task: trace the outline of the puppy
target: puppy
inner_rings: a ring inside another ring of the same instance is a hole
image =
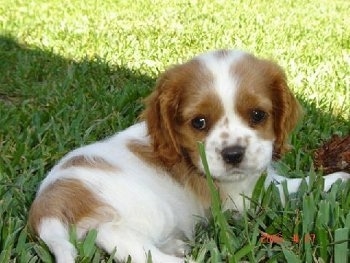
[[[29,225],[48,246],[59,263],[74,262],[77,252],[69,240],[68,225],[75,224],[79,239],[91,229],[97,229],[96,244],[109,253],[116,249],[115,260],[126,260],[130,254],[133,263],[146,263],[149,251],[155,263],[183,263],[186,250],[185,240],[193,238],[194,227],[199,218],[207,216],[211,198],[204,173],[204,169],[197,148],[197,142],[203,142],[211,174],[219,190],[225,209],[243,210],[242,194],[250,195],[257,180],[273,159],[277,159],[288,150],[287,137],[297,123],[301,113],[300,106],[287,85],[284,71],[273,62],[261,59],[240,51],[221,50],[200,55],[186,63],[169,68],[158,80],[154,91],[147,99],[142,121],[107,139],[75,150],[66,155],[49,173],[41,184],[29,214]],[[291,190],[296,191],[300,181],[291,179],[287,184]],[[270,172],[268,182],[276,181],[280,183],[284,178]],[[346,178],[347,174],[337,174],[333,179]]]

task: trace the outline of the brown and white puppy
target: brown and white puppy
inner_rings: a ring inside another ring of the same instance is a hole
[[[77,252],[68,237],[69,224],[76,225],[79,238],[92,228],[97,230],[96,244],[111,254],[116,249],[116,260],[125,260],[130,254],[133,262],[146,263],[148,251],[152,253],[152,262],[163,263],[184,262],[185,240],[192,238],[195,224],[201,217],[205,217],[211,200],[204,173],[204,169],[197,150],[197,142],[203,142],[212,176],[220,192],[225,208],[244,209],[241,194],[250,195],[257,180],[273,159],[278,159],[288,148],[287,137],[297,123],[301,111],[298,103],[287,85],[284,71],[273,62],[261,59],[240,51],[222,50],[200,55],[186,63],[172,67],[160,76],[154,91],[148,98],[142,121],[107,139],[75,150],[66,155],[50,172],[41,184],[29,215],[29,225],[48,246],[59,263],[73,262]],[[294,191],[298,188],[300,180],[287,180],[288,187]],[[271,172],[268,182],[286,180]],[[329,185],[337,178],[345,178],[346,174],[339,174],[328,179]]]

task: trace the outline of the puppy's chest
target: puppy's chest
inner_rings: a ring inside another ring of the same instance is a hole
[[[260,175],[256,174],[257,175],[251,175],[248,177],[238,181],[226,182],[220,182],[218,183],[220,190],[222,200],[223,204],[223,210],[232,209],[241,212],[245,209],[244,208],[249,206],[249,200],[246,198],[250,198],[255,185]]]

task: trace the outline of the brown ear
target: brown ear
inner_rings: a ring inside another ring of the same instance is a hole
[[[274,122],[274,131],[276,136],[274,146],[274,159],[279,159],[284,153],[290,149],[288,142],[288,137],[292,130],[294,129],[302,115],[302,109],[299,103],[289,88],[286,81],[286,77],[284,72],[278,65],[271,63],[270,74],[272,81],[271,85],[272,93],[273,108]]]
[[[155,89],[146,100],[146,107],[141,117],[146,121],[149,135],[150,135],[153,145],[154,151],[157,155],[157,157],[161,159],[166,166],[170,166],[177,162],[181,156],[180,153],[181,150],[176,138],[176,118],[180,101],[180,94],[181,84],[177,78],[175,73],[180,66],[177,66],[166,71],[157,81]]]

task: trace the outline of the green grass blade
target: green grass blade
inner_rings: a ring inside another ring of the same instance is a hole
[[[260,176],[253,190],[251,197],[251,202],[250,204],[252,209],[256,208],[256,204],[260,204],[260,199],[263,194],[264,194],[265,190],[265,188],[264,183],[266,178],[266,174]]]
[[[40,246],[36,245],[35,244],[34,248],[37,254],[44,263],[53,263],[54,261],[49,251],[46,249]]]
[[[90,230],[86,236],[86,237],[83,243],[83,252],[86,257],[92,257],[96,249],[95,245],[95,241],[97,236],[97,230],[93,229],[91,230]]]
[[[284,246],[282,246],[282,251],[285,257],[287,263],[301,263],[301,261],[298,257],[298,256],[294,254],[291,250],[288,249]]]
[[[316,230],[316,238],[318,242],[319,248],[318,247],[319,251],[320,259],[321,257],[324,261],[325,262],[329,262],[329,253],[328,251],[329,247],[328,247],[330,242],[329,241],[329,235],[327,230],[322,226],[318,227],[317,225]]]
[[[205,173],[210,191],[212,200],[211,204],[212,208],[211,208],[213,212],[214,216],[218,216],[219,218],[222,213],[221,208],[221,201],[219,193],[217,189],[211,176],[211,175],[206,157],[205,153],[204,144],[202,143],[198,143],[198,146],[200,155],[205,172]]]
[[[345,227],[350,229],[350,212],[348,212],[346,216],[345,223],[344,227],[345,225]]]
[[[235,262],[234,256],[234,250],[232,242],[234,240],[230,238],[230,232],[227,221],[222,211],[221,206],[221,201],[219,193],[217,189],[211,176],[208,164],[205,153],[204,144],[202,143],[198,143],[198,147],[200,156],[202,161],[206,176],[212,199],[211,205],[211,209],[213,216],[214,220],[218,225],[221,240],[230,254],[229,259]]]
[[[239,250],[235,253],[235,260],[238,262],[240,262],[241,259],[250,253],[252,253],[253,250],[254,252],[254,246],[250,244],[249,244],[245,246]]]
[[[334,241],[335,245],[334,246],[334,262],[337,263],[347,263],[349,259],[349,228],[342,228],[335,230]]]

